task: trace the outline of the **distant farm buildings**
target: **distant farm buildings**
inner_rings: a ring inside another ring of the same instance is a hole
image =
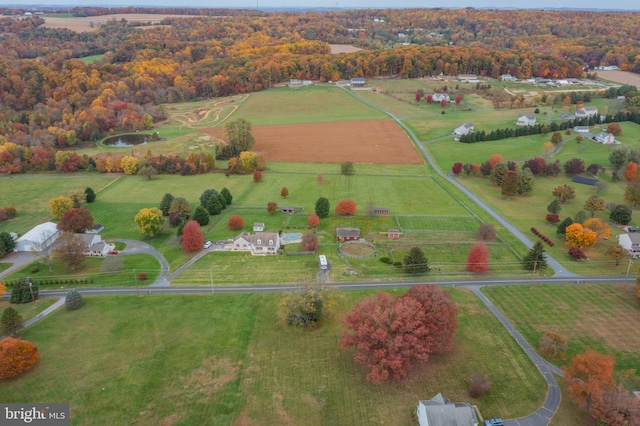
[[[469,122],[466,122],[459,125],[459,126],[454,129],[453,135],[455,136],[456,140],[459,140],[461,136],[469,134],[473,132],[474,128],[473,124]]]
[[[532,126],[536,124],[536,118],[534,115],[530,114],[525,114],[521,116],[520,116],[516,122],[515,124],[518,126]]]
[[[350,80],[350,82],[351,86],[360,87],[365,86],[366,82],[365,78],[363,77],[355,77]]]
[[[338,227],[336,230],[336,239],[338,242],[351,241],[356,241],[360,239],[360,232],[359,228],[355,227]]]

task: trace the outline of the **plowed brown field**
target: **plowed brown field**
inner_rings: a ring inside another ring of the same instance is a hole
[[[393,120],[365,120],[346,122],[315,123],[288,125],[254,126],[252,130],[256,143],[253,150],[265,157],[266,161],[287,162],[341,163],[347,161],[358,163],[387,164],[423,164],[423,159],[408,137],[396,124]],[[223,128],[202,129],[202,131],[222,139],[223,135]]]

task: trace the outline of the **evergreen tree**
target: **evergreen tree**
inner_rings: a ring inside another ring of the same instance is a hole
[[[428,264],[428,260],[425,255],[422,249],[418,247],[412,247],[404,258],[404,267],[407,272],[413,274],[419,274],[429,272],[430,268]]]
[[[628,206],[624,205],[617,205],[613,210],[610,215],[610,219],[614,222],[620,224],[628,224],[631,220],[632,210]]]
[[[518,178],[518,187],[517,191],[519,195],[530,193],[533,189],[535,181],[533,174],[530,169],[526,168],[519,173]]]
[[[217,194],[218,201],[223,209],[225,209],[227,206],[226,198],[220,194]]]
[[[215,195],[215,196],[219,195],[217,191],[213,189],[206,189],[201,195],[199,199],[200,201],[201,206],[206,207],[208,202],[211,197]]]
[[[222,206],[219,201],[218,197],[210,197],[206,206],[207,212],[211,215],[217,215],[221,213],[222,211]]]
[[[7,253],[12,251],[15,247],[16,244],[15,241],[8,232],[0,232],[0,240],[3,244]],[[3,255],[1,254],[0,254],[1,257]]]
[[[11,307],[7,307],[3,312],[2,317],[0,321],[2,327],[2,331],[1,335],[10,336],[15,336],[18,332],[24,326],[24,322],[22,316],[18,314],[16,310]]]
[[[220,194],[225,198],[226,204],[227,206],[231,204],[233,199],[232,195],[229,190],[225,187],[220,191]]]
[[[171,205],[174,200],[174,196],[173,195],[169,193],[165,193],[165,194],[162,199],[160,206],[160,210],[162,211],[162,215],[164,216],[168,216],[169,214],[169,210]]]
[[[539,271],[544,269],[548,266],[546,262],[545,255],[545,251],[540,241],[537,241],[524,258],[522,262],[525,269],[535,271]]]
[[[574,223],[573,219],[571,217],[567,217],[562,221],[558,224],[556,232],[559,235],[565,235],[566,231],[566,228]]]
[[[33,302],[39,298],[38,290],[38,286],[31,283],[30,279],[25,277],[21,277],[18,283],[14,284],[10,299],[10,303],[21,304]]]
[[[553,214],[557,214],[560,212],[561,208],[561,203],[559,200],[555,199],[548,205],[547,210],[548,212]]]
[[[84,192],[85,192],[86,201],[87,203],[91,203],[95,201],[96,197],[96,193],[91,189],[93,188],[87,187]]]
[[[77,290],[73,289],[67,292],[65,299],[65,306],[67,310],[73,310],[78,309],[83,306],[84,302],[82,296]]]
[[[329,216],[330,208],[330,204],[328,199],[324,197],[320,197],[316,202],[315,207],[315,212],[318,216],[320,218],[325,218]]]
[[[207,225],[209,222],[209,214],[207,210],[202,206],[198,206],[195,210],[193,215],[193,219],[197,221],[201,227],[202,226]]]

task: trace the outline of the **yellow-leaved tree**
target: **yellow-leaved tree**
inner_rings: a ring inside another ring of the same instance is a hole
[[[129,175],[133,175],[137,174],[139,167],[139,160],[132,156],[124,156],[121,160],[121,166],[125,174]]]
[[[64,196],[59,196],[54,198],[49,201],[51,215],[54,220],[59,220],[63,216],[65,212],[73,208],[74,208],[74,203],[72,199],[68,197]]]
[[[611,232],[608,223],[605,222],[598,218],[590,218],[582,224],[585,229],[590,229],[596,233],[596,242],[599,242],[604,239],[607,238],[607,239],[611,237]]]
[[[249,151],[244,151],[240,153],[240,158],[242,165],[243,170],[246,172],[252,172],[256,170],[256,166],[257,154],[253,152]]]
[[[596,233],[588,228],[584,228],[580,223],[574,223],[574,224],[567,226],[565,236],[567,246],[583,248],[593,246],[596,242]]]
[[[163,229],[163,220],[162,211],[159,209],[154,207],[152,208],[142,208],[134,218],[134,220],[138,226],[141,234],[147,236],[152,237],[160,233]]]

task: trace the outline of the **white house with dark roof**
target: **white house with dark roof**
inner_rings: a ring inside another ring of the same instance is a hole
[[[594,106],[585,106],[587,107],[580,108],[576,110],[574,116],[577,118],[588,118],[596,116],[598,113],[598,108]]]
[[[446,93],[436,93],[432,95],[432,101],[438,103],[444,100],[447,102],[451,102],[451,100],[448,94]]]
[[[238,251],[249,251],[254,255],[258,255],[277,254],[281,244],[279,233],[267,232],[256,232],[254,235],[244,232],[235,239],[233,243],[233,250]]]
[[[532,114],[523,114],[525,115],[520,116],[516,122],[515,124],[518,126],[532,126],[536,124],[536,117]]]
[[[106,256],[111,249],[111,245],[104,242],[99,234],[94,234],[92,233],[88,234],[74,234],[82,240],[85,245],[85,256]]]
[[[454,403],[449,400],[439,392],[436,396],[429,400],[419,400],[416,412],[420,426],[478,426],[478,420],[474,409],[469,403],[459,402]]]
[[[56,224],[52,222],[46,222],[36,226],[20,237],[16,241],[15,251],[26,252],[36,251],[38,252],[47,248],[53,244],[60,235],[61,233],[57,228]]]
[[[462,136],[473,132],[474,128],[473,124],[469,122],[465,122],[456,127],[453,133],[457,140],[458,139]]]
[[[504,82],[508,81],[511,82],[516,82],[517,80],[518,79],[510,74],[502,74],[501,76],[501,80]]]
[[[596,142],[607,145],[620,144],[620,142],[615,140],[615,136],[612,134],[606,132],[602,132],[592,137],[594,138],[591,138]]]
[[[631,256],[635,258],[640,255],[640,233],[629,233],[625,234],[621,234],[618,236],[619,240],[619,245],[629,252]]]

